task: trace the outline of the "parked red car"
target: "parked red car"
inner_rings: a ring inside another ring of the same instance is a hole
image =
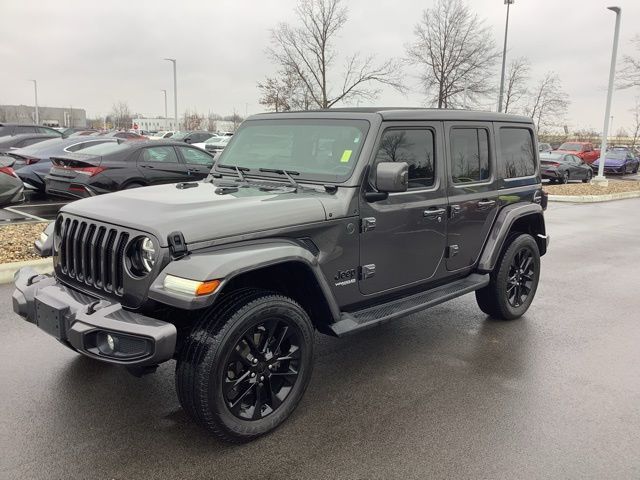
[[[580,158],[585,163],[590,164],[597,160],[600,156],[600,151],[595,149],[591,143],[587,142],[564,142],[555,152],[572,154]]]

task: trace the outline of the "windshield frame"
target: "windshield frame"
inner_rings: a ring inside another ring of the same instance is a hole
[[[361,162],[360,158],[366,150],[365,145],[373,128],[371,121],[366,118],[347,118],[316,116],[318,117],[290,118],[257,119],[245,121],[229,140],[225,148],[217,157],[212,172],[224,175],[228,175],[233,171],[228,169],[219,169],[217,165],[228,165],[235,166],[234,162],[227,159],[235,143],[242,138],[242,133],[245,129],[254,127],[257,123],[268,126],[278,124],[285,125],[289,124],[298,126],[304,123],[315,125],[325,125],[330,126],[349,125],[360,129],[361,134],[357,149],[354,148],[353,161],[348,172],[342,175],[320,174],[300,171],[295,177],[296,183],[320,184],[343,184],[348,182],[358,170],[357,166]],[[250,167],[249,171],[243,172],[245,177],[251,177],[266,178],[288,183],[286,176],[276,173],[260,172],[259,168],[285,169],[297,171],[296,166],[284,165],[277,166],[265,164],[257,166],[236,165],[242,167]]]

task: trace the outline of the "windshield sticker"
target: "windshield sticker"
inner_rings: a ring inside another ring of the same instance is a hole
[[[350,159],[352,152],[352,150],[344,150],[344,151],[340,160],[341,163],[348,163]]]
[[[356,144],[359,143],[360,137],[356,137],[354,140],[355,145]]]

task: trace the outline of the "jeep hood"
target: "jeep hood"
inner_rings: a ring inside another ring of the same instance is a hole
[[[160,241],[162,246],[167,246],[167,236],[172,232],[181,231],[187,243],[193,243],[266,230],[326,220],[325,208],[319,198],[323,194],[311,190],[291,191],[283,189],[272,191],[263,191],[256,187],[240,186],[237,191],[221,194],[218,186],[208,182],[199,182],[197,187],[179,189],[173,184],[134,189],[78,200],[63,207],[61,211],[71,214],[144,231],[153,235]]]

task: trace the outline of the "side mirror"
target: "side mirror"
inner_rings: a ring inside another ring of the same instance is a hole
[[[376,188],[382,192],[390,193],[407,191],[408,185],[408,164],[405,162],[382,162],[377,165],[375,181]]]

